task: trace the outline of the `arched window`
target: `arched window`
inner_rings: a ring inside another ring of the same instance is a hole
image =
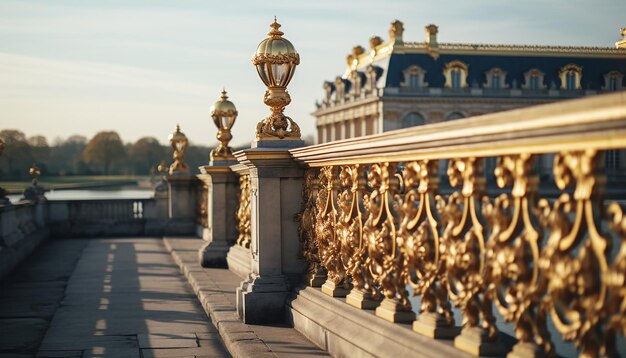
[[[459,89],[468,87],[467,82],[468,69],[468,65],[460,61],[455,60],[445,65],[443,73],[446,81],[444,86],[447,88]]]
[[[445,117],[446,121],[460,119],[465,117],[462,113],[458,112],[451,112]]]
[[[522,88],[534,91],[544,89],[547,87],[544,85],[544,73],[537,69],[534,68],[524,73],[525,82]]]
[[[423,125],[425,122],[423,117],[419,114],[415,112],[412,112],[408,114],[402,119],[401,128],[405,128],[412,127],[420,125]]]
[[[486,79],[485,87],[493,89],[503,89],[508,87],[506,83],[506,72],[499,68],[493,68],[485,73]]]
[[[425,74],[427,73],[423,69],[416,65],[413,65],[403,71],[404,80],[401,84],[401,87],[416,88],[421,88],[429,86],[424,80]]]
[[[559,74],[561,81],[561,90],[577,90],[581,89],[582,67],[574,64],[568,64],[562,68]]]
[[[605,83],[603,90],[612,91],[618,91],[622,89],[623,77],[623,76],[620,72],[616,71],[612,71],[604,75],[604,79]]]

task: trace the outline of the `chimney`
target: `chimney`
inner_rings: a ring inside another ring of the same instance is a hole
[[[402,22],[398,20],[394,20],[391,24],[389,32],[390,40],[390,41],[394,43],[394,44],[401,45],[403,44],[403,33],[404,29],[403,24]]]
[[[426,47],[430,55],[436,60],[439,56],[439,49],[437,39],[438,29],[438,25],[430,24],[425,27],[426,35]]]

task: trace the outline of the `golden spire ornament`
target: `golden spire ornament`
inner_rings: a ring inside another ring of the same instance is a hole
[[[282,26],[277,23],[275,18],[267,37],[258,46],[252,61],[256,68],[259,76],[267,88],[264,98],[264,103],[271,108],[271,114],[256,125],[256,141],[277,139],[300,140],[301,135],[299,126],[289,117],[283,114],[284,109],[291,101],[289,94],[286,89],[294,74],[296,66],[300,63],[300,58],[291,42],[281,36],[285,34],[278,29]]]
[[[171,165],[169,169],[169,175],[180,174],[186,174],[190,172],[190,170],[184,159],[184,153],[186,149],[188,144],[188,140],[184,133],[180,132],[180,126],[177,124],[175,131],[167,137],[173,150],[173,157],[174,161]]]
[[[222,91],[221,99],[218,101],[211,107],[210,112],[212,118],[218,130],[217,137],[219,143],[217,147],[212,150],[210,154],[210,159],[212,162],[217,161],[234,161],[236,160],[232,153],[232,148],[228,146],[228,144],[232,138],[231,129],[234,124],[238,114],[236,107],[232,102],[228,100],[227,92],[224,88]]]

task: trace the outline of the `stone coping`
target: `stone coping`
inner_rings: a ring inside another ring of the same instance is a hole
[[[242,278],[227,269],[221,268],[202,268],[198,262],[198,248],[204,243],[203,239],[192,237],[163,237],[164,245],[171,254],[192,287],[207,315],[211,318],[227,348],[233,357],[286,357],[295,355],[303,358],[329,356],[291,327],[279,326],[266,326],[248,325],[242,322],[236,311],[235,298],[235,289]]]
[[[278,357],[267,346],[264,342],[260,340],[251,328],[240,320],[237,314],[235,305],[231,303],[219,287],[208,275],[204,274],[204,270],[197,262],[197,252],[193,250],[188,250],[176,244],[176,238],[165,237],[163,240],[166,248],[171,254],[192,287],[205,311],[217,328],[229,352],[235,357]]]
[[[445,357],[468,358],[473,356],[459,350],[453,346],[452,340],[438,339],[432,339],[413,332],[410,324],[391,323],[376,316],[373,310],[360,310],[345,303],[345,298],[333,298],[321,292],[320,288],[300,287],[288,301],[288,312],[289,318],[294,327],[317,345],[326,350],[333,356],[350,357]]]

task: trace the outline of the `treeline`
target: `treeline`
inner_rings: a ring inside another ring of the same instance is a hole
[[[133,143],[124,143],[118,134],[113,131],[106,131],[100,132],[90,139],[80,135],[74,135],[64,139],[57,139],[50,145],[44,136],[38,135],[28,137],[20,130],[7,129],[0,131],[0,137],[4,142],[4,150],[0,158],[0,176],[3,180],[28,178],[28,168],[35,163],[40,169],[43,176],[93,175],[148,175],[154,173],[159,162],[163,161],[169,165],[172,161],[172,150],[170,146],[161,145],[155,137],[144,137]],[[185,153],[186,161],[194,172],[198,166],[208,164],[211,147],[190,144]]]

